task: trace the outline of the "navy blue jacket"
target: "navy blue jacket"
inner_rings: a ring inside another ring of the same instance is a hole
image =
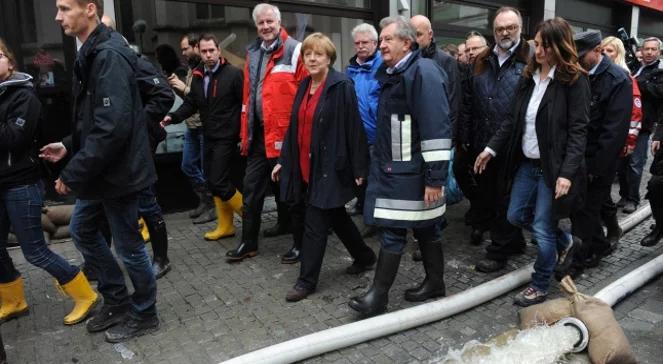
[[[303,202],[322,209],[341,207],[353,198],[356,178],[366,178],[368,174],[368,148],[365,134],[359,114],[357,100],[352,82],[345,74],[330,69],[314,114],[311,136],[310,157],[310,172],[308,190],[303,192],[303,180],[299,163],[298,129],[301,122],[298,118],[298,111],[311,81],[311,76],[306,77],[300,84],[293,105],[289,127],[284,142],[279,161],[282,166],[280,186],[282,200],[290,204],[297,204]]]
[[[143,190],[156,182],[156,174],[150,151],[146,120],[147,115],[144,111],[136,76],[137,64],[137,54],[119,37],[114,37],[111,30],[101,23],[93,32],[79,50],[74,69],[74,105],[72,135],[64,141],[71,158],[59,177],[80,199],[100,199],[121,197]]]
[[[422,57],[431,59],[437,63],[444,71],[448,81],[446,85],[447,93],[447,98],[449,103],[450,113],[450,121],[453,129],[456,127],[460,105],[463,94],[461,84],[461,71],[457,62],[454,58],[437,47],[435,42],[433,40],[428,47],[421,49],[421,53]]]
[[[603,57],[594,74],[589,76],[591,88],[590,119],[587,129],[586,161],[588,174],[594,176],[602,176],[606,177],[613,176],[617,166],[616,162],[624,146],[630,123],[633,101],[633,92],[631,79],[625,70],[612,63],[607,56]]]
[[[382,64],[382,58],[380,52],[376,51],[372,57],[364,63],[360,65],[356,62],[356,56],[352,57],[345,73],[353,80],[358,101],[359,111],[365,130],[368,143],[372,146],[375,142],[375,135],[377,112],[378,100],[380,87],[379,83],[375,77],[377,71]]]
[[[491,48],[486,49],[483,53],[478,56],[474,65],[469,71],[470,77],[463,90],[464,94],[458,124],[458,137],[457,144],[464,145],[476,152],[482,151],[490,139],[497,131],[507,118],[514,100],[520,78],[530,56],[530,47],[525,39],[521,38],[520,43],[508,60],[500,68],[498,59]]]
[[[446,75],[436,62],[421,57],[419,50],[415,50],[405,62],[390,74],[385,63],[379,70],[377,76],[382,85],[379,99],[376,142],[372,157],[364,210],[366,224],[398,228],[412,228],[429,226],[437,223],[444,212],[445,206],[443,199],[427,207],[423,200],[426,186],[437,187],[444,186],[447,178],[447,170],[450,154],[452,129],[449,117],[450,111],[446,89],[447,82]]]

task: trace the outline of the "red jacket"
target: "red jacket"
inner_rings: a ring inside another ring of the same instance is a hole
[[[634,149],[636,144],[639,133],[642,124],[642,108],[641,95],[638,83],[632,75],[631,77],[633,88],[633,102],[632,111],[628,135],[627,136],[626,145],[621,155],[622,157],[626,156],[627,148]]]
[[[300,54],[301,43],[288,36],[284,28],[281,27],[279,48],[273,52],[266,66],[266,71],[262,89],[262,99],[265,148],[267,158],[275,158],[279,157],[285,134],[288,128],[292,106],[299,83],[307,76]],[[262,41],[259,39],[248,48],[244,70],[244,80],[240,135],[241,141],[241,154],[247,156],[253,136],[255,118],[253,114],[253,98],[255,83],[253,78],[257,71],[257,64],[261,56],[261,45]]]

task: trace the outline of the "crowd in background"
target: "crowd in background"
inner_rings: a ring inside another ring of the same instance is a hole
[[[353,276],[374,268],[374,280],[368,291],[349,300],[349,306],[363,317],[384,313],[410,231],[418,247],[412,258],[422,261],[426,274],[420,284],[403,292],[406,300],[414,302],[445,296],[443,236],[447,198],[455,180],[470,203],[464,222],[473,228],[467,242],[478,246],[489,235],[485,256],[476,262],[476,271],[488,273],[504,269],[510,256],[525,252],[525,229],[538,247],[531,284],[513,298],[516,305],[527,306],[546,300],[552,281],[596,266],[617,247],[621,234],[616,211],[634,212],[640,203],[640,182],[649,152],[654,156],[647,195],[657,224],[640,244],[654,246],[663,236],[663,126],[663,70],[660,38],[645,38],[639,50],[626,48],[620,39],[591,31],[575,33],[562,17],[542,21],[527,40],[523,35],[523,20],[517,8],[503,7],[495,12],[492,43],[478,32],[470,32],[463,44],[436,45],[430,20],[424,16],[383,18],[378,29],[364,22],[351,30],[356,53],[345,70],[335,69],[337,48],[326,34],[312,33],[301,42],[286,33],[278,7],[264,3],[252,9],[258,37],[248,48],[243,70],[228,62],[214,33],[184,34],[179,42],[184,63],[171,46],[157,46],[156,66],[132,50],[103,11],[102,0],[57,0],[57,20],[66,34],[80,40],[74,71],[73,134],[61,142],[42,145],[34,138],[42,117],[30,76],[18,71],[12,51],[0,42],[0,321],[16,318],[28,312],[22,280],[6,250],[8,230],[12,226],[27,261],[48,271],[76,305],[63,323],[74,324],[85,320],[101,300],[87,280],[95,279],[104,303],[85,324],[89,332],[106,331],[106,341],[118,342],[159,329],[155,282],[170,271],[166,226],[153,188],[156,178],[153,153],[169,124],[186,122],[182,169],[199,199],[199,206],[189,214],[193,223],[216,222],[216,227],[203,235],[207,241],[235,236],[234,215],[242,220],[236,247],[225,254],[228,262],[236,263],[258,255],[263,204],[269,191],[275,196],[278,216],[276,225],[263,231],[263,237],[292,234],[292,247],[280,257],[283,264],[299,263],[300,275],[284,299],[298,302],[316,291],[329,234],[335,233],[353,259],[345,273]],[[77,196],[70,229],[73,241],[84,257],[84,267],[75,267],[48,248],[38,227],[41,205],[40,158],[47,162],[68,161],[54,184],[57,193]],[[135,290],[130,295],[123,274],[110,249],[111,240]],[[139,227],[140,218],[152,243],[153,256],[150,260]],[[615,203],[609,194],[615,177],[619,179],[621,199]],[[377,255],[364,239],[373,234],[380,243]],[[361,230],[350,216],[364,215]],[[174,109],[175,94],[184,101]]]

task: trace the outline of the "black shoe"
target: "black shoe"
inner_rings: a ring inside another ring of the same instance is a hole
[[[284,264],[292,264],[296,263],[300,261],[300,251],[297,247],[293,246],[281,257],[281,263]]]
[[[636,211],[638,206],[635,202],[629,201],[628,200],[622,209],[623,212],[627,214],[630,214]]]
[[[625,206],[628,201],[628,200],[623,197],[621,197],[619,201],[616,204],[617,207],[622,208]]]
[[[379,256],[372,287],[363,295],[352,298],[349,303],[350,307],[364,316],[372,316],[380,314],[387,310],[388,298],[388,294],[397,274],[402,254],[390,253],[381,248]]]
[[[640,244],[641,246],[650,247],[656,245],[663,237],[663,231],[657,227],[653,229],[650,233],[641,240]]]
[[[478,229],[473,229],[470,236],[470,244],[475,245],[479,245],[482,243],[483,239],[483,231],[482,231]]]
[[[506,266],[506,260],[502,260],[482,259],[476,264],[475,269],[476,271],[484,273],[490,273],[498,271],[504,269]]]
[[[294,288],[287,292],[286,297],[286,301],[289,302],[297,302],[305,298],[309,295],[315,291],[313,289],[309,289],[296,285]]]
[[[422,283],[416,287],[407,289],[404,296],[405,300],[412,302],[420,302],[431,298],[442,297],[446,295],[446,289],[444,279],[444,257],[440,240],[426,242],[420,241],[419,245],[426,275]]]
[[[154,318],[139,320],[129,317],[120,325],[115,326],[107,330],[105,334],[105,341],[111,343],[116,343],[123,342],[132,338],[155,332],[159,329],[160,325],[159,319],[155,316]]]
[[[128,304],[124,305],[112,306],[104,304],[98,312],[86,322],[86,330],[91,333],[103,331],[111,327],[124,321],[128,312],[130,307]]]
[[[542,292],[531,286],[519,293],[514,297],[514,304],[523,307],[527,307],[536,304],[540,303],[546,300],[547,296],[547,292]]]
[[[257,248],[256,244],[251,244],[242,242],[236,249],[228,251],[226,254],[226,259],[230,262],[239,262],[248,257],[249,258],[253,257],[257,255]]]
[[[171,270],[171,266],[169,261],[170,260],[166,259],[155,258],[152,264],[152,271],[155,277],[155,279],[159,279],[169,272]]]
[[[275,225],[270,228],[263,230],[263,236],[267,238],[286,234],[291,233],[290,229],[288,229],[285,225],[280,223],[276,223]]]
[[[373,253],[371,255],[371,259],[365,262],[361,262],[357,260],[353,261],[352,265],[346,268],[345,272],[348,274],[355,275],[363,273],[363,272],[371,270],[375,264],[377,259]]]
[[[416,250],[412,252],[411,256],[413,261],[418,262],[418,261],[422,261],[422,254],[420,249],[416,249]]]

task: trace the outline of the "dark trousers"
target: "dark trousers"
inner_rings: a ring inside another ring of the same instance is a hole
[[[157,287],[150,260],[138,228],[138,194],[134,193],[119,198],[100,200],[77,200],[71,220],[70,225],[71,236],[79,251],[83,254],[86,265],[90,265],[98,274],[98,291],[102,294],[105,304],[112,306],[116,305],[131,304],[131,315],[138,319],[147,319],[156,316],[156,291]],[[134,288],[134,293],[129,295],[123,274],[110,249],[98,228],[98,223],[105,212],[114,241],[114,245],[118,258],[122,260]]]
[[[261,221],[261,216],[264,200],[268,185],[271,186],[277,206],[279,223],[287,227],[290,225],[290,221],[287,206],[281,202],[280,197],[279,184],[271,181],[271,171],[278,162],[277,158],[267,158],[264,143],[264,136],[262,130],[254,132],[254,138],[249,152],[243,186],[243,209],[242,232],[242,241],[247,244],[253,244],[257,246],[258,237]]]
[[[584,206],[571,215],[571,219],[573,230],[573,235],[582,240],[583,244],[583,250],[582,255],[586,257],[593,253],[600,254],[609,249],[609,243],[603,230],[602,221],[602,209],[609,197],[614,174],[608,176],[596,176],[588,180],[587,191]]]
[[[663,176],[652,176],[648,184],[647,200],[649,200],[652,211],[653,219],[654,217],[655,222],[659,228],[663,228]]]
[[[486,259],[506,261],[509,255],[516,254],[523,252],[525,248],[525,241],[521,229],[511,224],[507,219],[507,212],[509,204],[509,196],[500,192],[497,181],[499,177],[499,171],[503,168],[503,164],[498,157],[488,165],[482,174],[476,176],[477,188],[473,206],[478,212],[475,216],[475,228],[482,230],[490,230],[491,243],[486,248]]]
[[[475,207],[478,192],[478,185],[472,170],[476,154],[463,148],[457,148],[453,165],[454,176],[465,197],[470,203],[470,208],[466,214],[465,221],[466,225],[470,225],[476,228],[481,228],[478,226],[481,219],[479,209]]]
[[[632,154],[620,160],[619,171],[619,179],[620,189],[619,193],[622,198],[636,204],[640,204],[640,186],[644,167],[646,163],[649,152],[649,144],[650,132],[641,131],[637,139],[636,145]]]
[[[312,290],[317,286],[320,271],[326,248],[329,228],[331,227],[355,261],[364,262],[371,262],[375,255],[371,249],[366,245],[353,221],[348,215],[344,206],[330,209],[322,209],[308,205],[305,212],[303,242],[301,252],[301,258],[300,275],[297,281],[297,286]]]
[[[237,190],[232,182],[231,177],[232,163],[233,157],[237,149],[237,145],[234,141],[222,140],[217,140],[205,138],[204,143],[204,158],[203,156],[204,165],[203,169],[209,190],[214,196],[218,196],[224,201],[230,200]]]
[[[407,229],[403,228],[378,227],[378,239],[381,245],[381,249],[385,250],[393,254],[402,254],[407,242]],[[441,240],[443,226],[445,223],[441,218],[438,222],[429,226],[412,229],[414,237],[421,242],[432,242]]]

